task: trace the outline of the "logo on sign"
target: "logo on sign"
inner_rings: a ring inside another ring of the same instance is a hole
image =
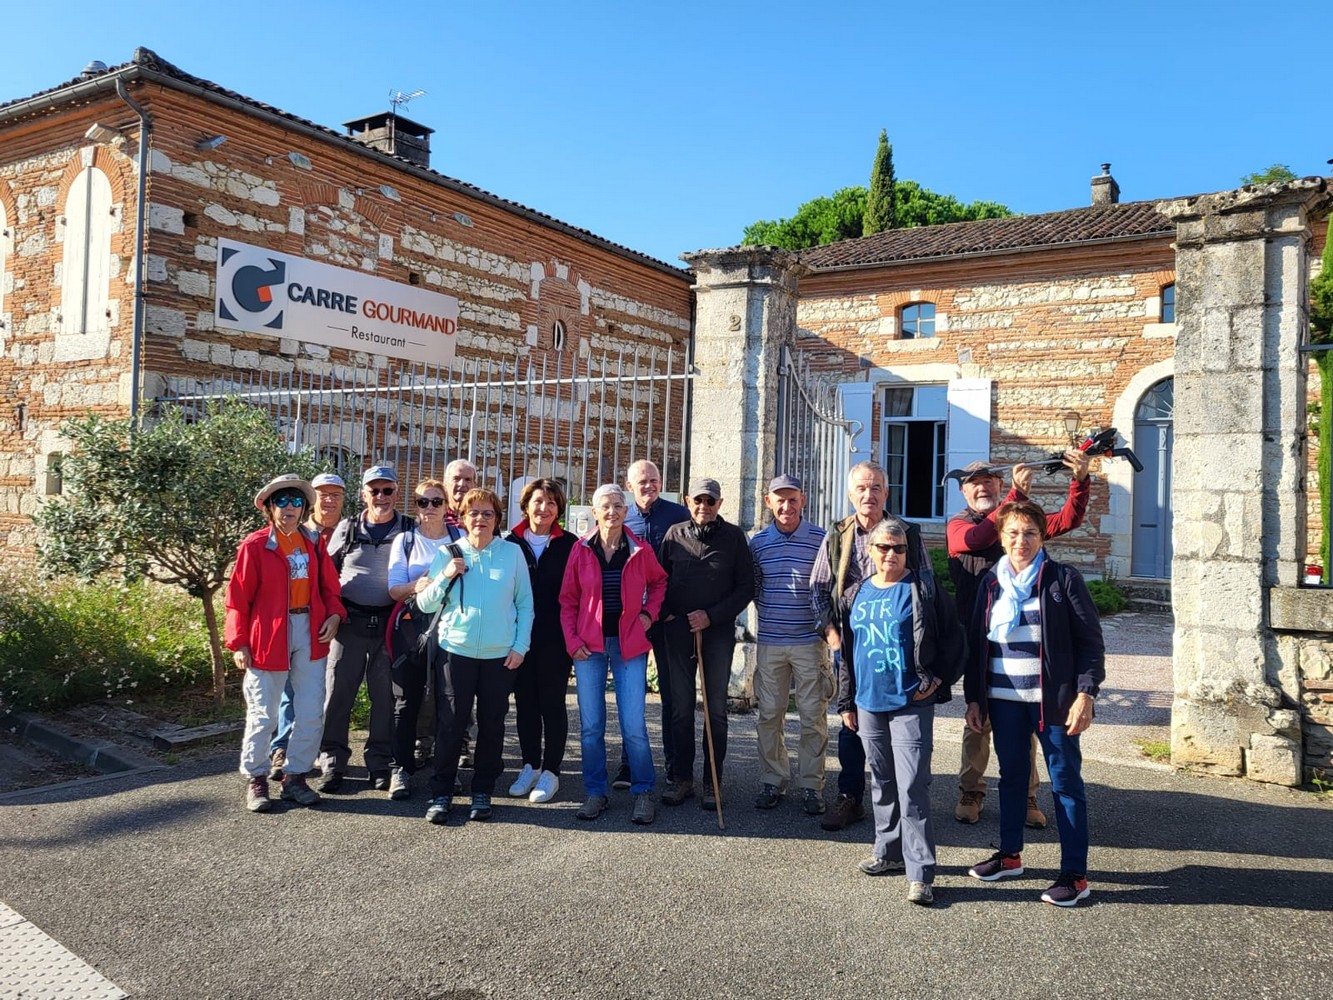
[[[285,282],[286,264],[283,260],[268,255],[257,248],[240,248],[229,246],[222,248],[219,260],[218,307],[220,318],[234,322],[244,313],[266,328],[282,329],[284,312],[280,296],[273,290]]]

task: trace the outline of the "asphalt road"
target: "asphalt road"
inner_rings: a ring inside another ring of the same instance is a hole
[[[1063,911],[1037,901],[1059,861],[1054,830],[1033,833],[1024,856],[1033,877],[987,886],[964,874],[998,836],[992,797],[978,826],[953,821],[956,720],[938,720],[933,800],[941,868],[933,910],[907,905],[901,877],[866,878],[854,868],[872,838],[868,820],[838,834],[825,833],[790,800],[768,813],[751,807],[757,776],[752,716],[736,716],[726,765],[726,833],[693,803],[661,812],[651,828],[630,825],[628,793],[615,793],[612,810],[592,825],[573,818],[581,795],[575,744],[559,799],[546,807],[500,799],[492,823],[426,824],[424,792],[404,804],[363,788],[312,811],[281,807],[261,817],[244,812],[233,749],[174,769],[29,794],[0,806],[0,898],[136,997],[209,998],[846,997],[1328,997],[1327,952],[1333,896],[1333,804],[1306,793],[1111,761],[1086,763],[1093,840],[1091,905]],[[1109,703],[1097,725],[1118,725]]]

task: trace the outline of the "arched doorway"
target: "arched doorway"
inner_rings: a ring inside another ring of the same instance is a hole
[[[1131,576],[1164,579],[1170,578],[1172,554],[1171,463],[1173,432],[1173,378],[1167,378],[1154,384],[1141,398],[1135,412],[1133,447],[1145,468],[1134,474]]]

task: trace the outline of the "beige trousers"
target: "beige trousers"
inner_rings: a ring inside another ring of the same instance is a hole
[[[783,788],[790,782],[791,766],[782,729],[794,680],[796,705],[800,720],[800,735],[798,753],[799,787],[823,793],[827,736],[827,708],[834,689],[834,682],[826,644],[820,641],[797,645],[758,644],[754,684],[758,709],[757,732],[762,781]]]

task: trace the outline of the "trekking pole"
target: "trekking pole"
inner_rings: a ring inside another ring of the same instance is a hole
[[[724,830],[725,826],[722,813],[722,801],[710,721],[709,704],[705,681],[704,660],[702,652],[702,631],[695,631],[696,657],[698,664],[701,691],[704,703],[704,726],[716,809],[718,828]]]

